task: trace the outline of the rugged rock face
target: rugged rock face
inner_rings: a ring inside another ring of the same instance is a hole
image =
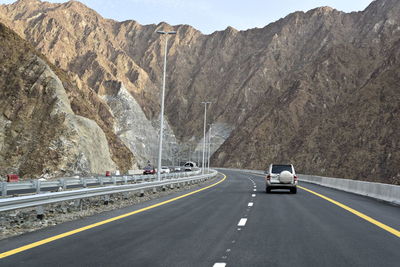
[[[2,49],[0,53],[0,144],[1,148],[0,157],[0,174],[17,173],[23,176],[53,176],[77,173],[101,173],[107,170],[114,170],[118,167],[112,158],[106,135],[94,121],[75,114],[72,109],[64,84],[72,91],[73,87],[68,81],[62,82],[55,72],[63,73],[48,64],[45,58],[39,54],[21,38],[0,23],[0,42]],[[79,102],[75,101],[75,105],[80,106]]]
[[[274,90],[265,93],[265,103],[258,106],[235,131],[214,157],[218,164],[238,167],[265,168],[269,162],[292,162],[296,164],[299,172],[400,184],[399,154],[400,138],[397,130],[400,125],[400,93],[399,89],[400,71],[400,3],[396,1],[376,1],[364,12],[353,14],[345,14],[326,8],[314,10],[305,14],[297,13],[286,18],[286,34],[277,35],[272,43],[280,48],[282,43],[287,47],[296,48],[300,53],[288,54],[286,49],[269,49],[265,55],[276,56],[277,70],[288,69]],[[294,65],[289,67],[282,65],[288,63]]]
[[[172,26],[165,24],[143,26],[133,21],[118,22],[105,19],[78,2],[55,4],[33,0],[22,0],[13,4],[0,6],[0,19],[32,43],[55,64],[67,70],[85,92],[91,89],[108,101],[115,95],[115,83],[121,83],[135,99],[149,121],[154,122],[159,112],[159,89],[161,84],[163,39],[154,32],[160,29],[177,31],[177,35],[171,38],[169,43],[166,111],[171,128],[179,141],[196,144],[201,140],[203,129],[202,119],[203,107],[200,102],[206,100],[214,102],[209,109],[209,122],[214,125],[227,125],[214,133],[226,137],[226,128],[233,133],[213,157],[213,165],[264,168],[271,162],[293,162],[300,172],[314,174],[399,183],[400,170],[395,164],[400,161],[398,128],[399,124],[399,66],[400,2],[395,0],[376,0],[365,11],[347,14],[327,7],[318,8],[307,12],[296,12],[261,29],[238,31],[232,28],[206,35],[186,25]],[[97,115],[103,119],[108,117],[97,110]],[[126,145],[135,136],[123,139]],[[125,125],[124,118],[116,124]],[[132,150],[140,145],[135,141]]]
[[[116,88],[113,95],[109,94],[102,96],[111,109],[113,115],[116,120],[114,131],[127,147],[134,153],[135,157],[141,164],[143,166],[149,161],[154,164],[157,160],[159,139],[159,120],[152,122],[147,119],[140,106],[133,97],[121,83],[115,83]],[[168,124],[168,121],[165,121],[165,136],[164,141],[165,145],[165,149],[163,153],[164,158],[171,158],[170,147],[169,143],[178,143],[173,133]],[[172,162],[165,162],[165,164],[172,164]]]

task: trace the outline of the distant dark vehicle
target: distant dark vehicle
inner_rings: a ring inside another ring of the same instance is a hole
[[[151,174],[155,174],[156,172],[155,168],[151,166],[146,166],[144,169],[143,174],[146,175]]]

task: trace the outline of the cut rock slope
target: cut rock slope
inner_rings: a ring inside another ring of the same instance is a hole
[[[82,108],[88,103],[81,104],[81,100],[77,100],[73,98],[74,91],[79,94],[79,90],[63,77],[63,72],[46,62],[45,58],[13,32],[2,24],[0,24],[0,42],[2,49],[0,53],[0,97],[0,166],[1,174],[17,173],[24,177],[41,176],[47,177],[77,173],[102,173],[108,170],[114,170],[119,167],[113,159],[106,135],[95,121],[76,114],[71,107]],[[68,98],[70,94],[72,101]]]

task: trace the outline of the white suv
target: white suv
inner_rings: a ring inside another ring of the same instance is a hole
[[[270,193],[272,189],[290,189],[290,192],[296,194],[297,192],[297,187],[298,179],[294,169],[293,165],[289,164],[286,165],[282,164],[271,164],[267,172],[266,170],[266,175],[265,179],[266,183],[266,193]]]

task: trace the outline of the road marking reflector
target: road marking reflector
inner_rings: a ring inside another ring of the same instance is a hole
[[[248,205],[250,207],[252,207],[254,203],[253,202],[249,202]]]
[[[0,254],[0,259],[31,249],[47,243],[49,243],[62,238],[76,234],[80,232],[94,228],[105,224],[125,218],[129,216],[143,212],[172,202],[189,196],[215,186],[223,182],[227,177],[223,174],[224,178],[219,181],[215,183],[205,187],[185,194],[162,202],[131,212],[127,213],[114,217],[89,225],[73,230],[54,236],[23,246],[12,250],[6,251]]]
[[[253,189],[253,191],[258,191],[255,189]]]
[[[257,194],[252,194],[252,197],[255,197],[256,195]]]
[[[245,226],[247,221],[247,218],[241,218],[238,224],[238,226]]]
[[[226,265],[226,263],[216,263],[212,266],[215,267],[225,267]]]
[[[308,192],[326,200],[340,207],[369,222],[379,227],[396,236],[400,238],[400,231],[397,230],[378,221],[354,209],[350,208],[350,207],[332,199],[323,195],[301,186],[297,186],[300,188]]]

